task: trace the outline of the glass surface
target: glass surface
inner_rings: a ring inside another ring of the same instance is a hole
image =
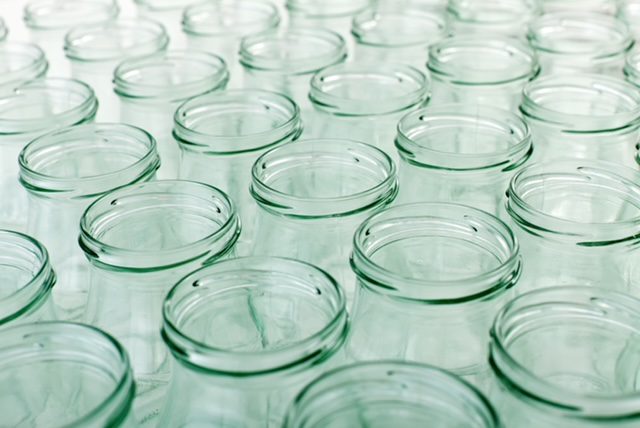
[[[541,13],[540,0],[450,0],[447,6],[447,19],[449,31],[455,35],[489,34],[494,33],[523,39],[526,34],[528,25],[533,18]]]
[[[48,63],[44,53],[41,48],[34,44],[10,42],[0,42],[0,94],[13,90],[20,83],[42,77],[46,74],[48,67]]]

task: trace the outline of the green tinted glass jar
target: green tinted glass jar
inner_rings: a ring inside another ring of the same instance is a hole
[[[46,74],[48,67],[48,62],[42,49],[35,44],[11,42],[0,43],[0,94],[13,89],[22,82],[25,82],[42,77]]]
[[[447,6],[447,18],[449,30],[455,35],[488,34],[498,34],[520,38],[525,38],[528,24],[533,18],[541,13],[540,0],[450,0]]]

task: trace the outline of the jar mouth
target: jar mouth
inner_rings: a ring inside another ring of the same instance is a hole
[[[240,46],[240,63],[247,69],[260,71],[277,72],[296,75],[315,72],[325,67],[339,63],[346,59],[347,53],[345,40],[338,34],[332,31],[319,28],[292,28],[281,34],[272,33],[249,36],[243,39]]]
[[[216,55],[205,52],[193,51],[168,51],[155,56],[139,58],[133,58],[123,61],[116,69],[114,73],[114,91],[121,97],[138,100],[164,101],[171,102],[182,101],[208,92],[225,89],[229,79],[228,69],[224,60]]]
[[[123,186],[151,179],[160,165],[160,159],[156,149],[156,141],[150,134],[139,128],[122,124],[86,124],[71,127],[49,133],[35,139],[24,148],[20,154],[18,160],[20,167],[20,182],[29,192],[46,197],[92,198]]]
[[[488,36],[455,36],[443,40],[430,47],[427,68],[437,79],[460,85],[495,85],[506,84],[518,81],[527,81],[533,79],[539,74],[540,68],[535,54],[529,47],[513,38]]]
[[[499,380],[521,399],[536,402],[582,419],[595,418],[599,420],[616,419],[628,416],[637,416],[640,395],[633,375],[622,379],[625,362],[634,364],[629,358],[637,359],[637,348],[640,341],[640,301],[624,294],[595,287],[575,286],[554,286],[526,293],[509,302],[498,314],[491,330],[490,363]],[[585,368],[580,362],[580,358],[599,349],[609,349],[613,345],[620,354],[616,362],[601,361],[598,368]],[[544,347],[546,358],[526,344],[555,343],[550,347]],[[530,360],[539,357],[549,365],[550,370]],[[594,337],[590,347],[585,342],[585,336]],[[563,351],[572,356],[569,362]],[[634,353],[625,359],[625,352]],[[617,379],[605,380],[609,375]]]
[[[296,260],[272,257],[248,257],[224,261],[200,269],[183,278],[168,294],[163,305],[163,338],[176,358],[182,363],[217,373],[239,376],[264,375],[280,371],[299,371],[304,367],[317,364],[335,353],[345,339],[347,325],[346,300],[342,290],[332,277],[316,267]],[[229,329],[240,334],[225,334]]]
[[[135,393],[135,386],[127,354],[120,344],[107,334],[91,326],[66,322],[41,322],[5,328],[0,333],[0,340],[3,344],[0,354],[0,373],[10,373],[10,380],[16,389],[21,388],[21,381],[31,385],[36,378],[42,385],[41,390],[58,393],[58,399],[68,406],[72,405],[71,401],[75,394],[68,394],[65,388],[60,388],[59,381],[66,375],[84,381],[78,383],[84,393],[82,403],[74,402],[73,406],[82,406],[82,413],[71,420],[55,420],[65,426],[89,426],[102,425],[105,421],[117,424],[121,423],[129,414]],[[61,408],[56,414],[73,418],[70,412],[63,412]],[[33,401],[41,397],[28,397]],[[37,376],[37,373],[44,373],[48,375]]]
[[[640,231],[640,176],[635,170],[615,164],[601,161],[561,160],[530,165],[519,171],[512,179],[507,193],[506,208],[515,223],[530,233],[538,235],[544,234],[556,238],[575,240],[577,245],[589,247],[610,245],[627,242],[633,243]]]
[[[90,262],[103,268],[151,271],[169,269],[197,260],[213,261],[228,253],[234,246],[240,232],[240,223],[234,206],[225,193],[211,186],[190,181],[166,180],[135,184],[120,188],[103,196],[88,207],[81,218],[79,243]]]
[[[24,20],[28,28],[46,30],[66,29],[79,25],[86,25],[103,23],[115,19],[119,13],[119,9],[115,0],[84,0],[80,2],[72,0],[36,0],[26,5],[24,12]]]
[[[277,28],[280,23],[280,18],[277,8],[271,2],[256,0],[215,0],[190,6],[184,10],[182,23],[183,31],[189,35],[198,36],[233,37],[237,38],[260,33]]]
[[[515,285],[520,275],[521,265],[518,242],[508,226],[497,218],[483,211],[463,205],[443,203],[420,203],[392,207],[372,216],[360,225],[354,236],[354,247],[351,259],[351,266],[363,285],[379,293],[399,298],[447,304],[489,298]],[[455,266],[451,260],[465,261]]]
[[[329,18],[346,17],[354,15],[360,11],[369,7],[373,4],[371,0],[355,0],[346,2],[342,0],[326,0],[322,2],[318,2],[313,0],[286,0],[286,8],[291,14],[302,15],[309,18]]]
[[[169,38],[163,25],[154,21],[145,19],[128,20],[124,19],[95,25],[84,25],[73,28],[65,36],[64,50],[67,57],[72,60],[88,62],[117,60],[132,57],[148,56],[166,50]]]
[[[452,171],[485,171],[495,169],[503,171],[513,170],[521,165],[532,155],[532,143],[529,127],[521,118],[507,110],[486,106],[471,106],[464,104],[451,104],[425,108],[408,114],[399,122],[396,143],[401,158],[410,164],[422,167]]]
[[[354,17],[351,31],[357,43],[363,45],[386,48],[420,46],[426,46],[445,37],[446,33],[446,23],[440,14],[416,9],[405,10],[401,11],[374,8],[365,10]]]
[[[338,140],[320,139],[300,141],[270,150],[257,159],[252,168],[252,182],[250,191],[253,197],[262,208],[290,216],[308,218],[334,217],[352,215],[384,206],[393,201],[398,191],[396,168],[390,157],[382,151],[370,145],[350,140]]]
[[[0,229],[0,278],[2,278],[2,289],[0,289],[0,326],[4,325],[34,311],[44,303],[56,282],[56,276],[50,264],[48,252],[39,242],[28,236],[17,232]]]
[[[12,93],[0,96],[0,134],[40,134],[50,130],[82,123],[94,119],[98,106],[98,102],[92,89],[84,83],[74,79],[52,78],[43,78],[23,83],[16,87]]]
[[[311,81],[309,96],[315,108],[333,114],[347,116],[362,116],[390,114],[403,111],[420,105],[428,100],[430,95],[430,82],[427,76],[417,69],[408,65],[396,64],[362,63],[344,63],[325,68],[314,75]]]
[[[389,425],[412,426],[430,426],[436,420],[453,425],[495,428],[500,426],[499,419],[493,407],[484,396],[464,380],[436,367],[409,362],[391,361],[360,362],[359,363],[334,369],[318,377],[302,390],[294,400],[287,413],[284,428],[317,428],[325,425],[325,421],[330,420],[363,424],[362,419],[379,422],[387,420]],[[403,415],[407,418],[407,425],[402,425]]]
[[[263,150],[267,148],[292,141],[298,138],[302,131],[302,125],[299,108],[289,97],[273,92],[249,89],[219,91],[202,95],[188,100],[179,107],[175,113],[173,134],[181,148],[185,150],[201,152],[211,155],[220,154],[230,155]]]
[[[0,88],[6,88],[19,83],[36,79],[44,76],[48,69],[48,63],[44,53],[41,48],[34,44],[28,43],[5,42],[0,44]],[[0,40],[2,39],[1,30],[0,28]]]
[[[539,1],[531,0],[513,0],[509,1],[499,0],[486,0],[481,3],[471,0],[452,0],[448,2],[447,10],[448,14],[457,20],[462,22],[489,25],[499,25],[510,24],[521,21],[524,16],[530,17],[541,13]]]

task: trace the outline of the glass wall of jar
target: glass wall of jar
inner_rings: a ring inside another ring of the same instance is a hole
[[[362,63],[352,62],[326,68],[317,73],[312,79],[309,95],[315,110],[314,114],[309,118],[305,118],[305,138],[348,138],[374,145],[394,158],[398,157],[393,144],[398,121],[405,114],[428,103],[430,92],[430,79],[414,67],[399,64]]]
[[[0,198],[3,202],[0,206],[0,227],[18,230],[25,230],[27,219],[26,213],[27,207],[26,193],[18,183],[18,155],[25,145],[35,137],[59,128],[92,121],[98,108],[98,102],[91,88],[81,82],[69,79],[47,78],[23,83],[9,93],[0,94]]]
[[[354,57],[358,61],[404,63],[418,68],[422,68],[428,56],[428,49],[430,45],[446,37],[447,33],[445,20],[440,13],[422,9],[417,4],[409,4],[407,8],[399,9],[395,7],[378,7],[365,10],[354,17],[351,31],[355,41]]]
[[[385,153],[370,145],[349,140],[307,140],[286,145],[269,151],[259,158],[253,166],[251,193],[259,207],[252,253],[259,255],[274,255],[303,260],[325,269],[346,288],[348,299],[352,301],[354,278],[349,266],[349,255],[355,229],[370,215],[384,208],[393,201],[398,191],[395,164]]]
[[[430,47],[427,68],[430,72],[433,80],[433,85],[431,105],[450,103],[483,104],[511,110],[517,108],[521,101],[523,87],[538,75],[540,71],[536,56],[530,48],[516,39],[492,35],[477,35],[473,36],[458,36],[446,39]]]
[[[354,360],[398,359],[431,364],[453,372],[479,385],[485,385],[489,374],[486,358],[486,341],[492,321],[499,308],[510,299],[521,272],[521,260],[517,241],[506,224],[485,212],[467,206],[454,204],[423,203],[404,205],[388,209],[366,220],[355,233],[351,265],[358,278],[350,333],[346,347],[347,358]]]
[[[443,370],[427,365],[395,361],[378,361],[347,366],[329,372],[310,383],[296,398],[288,410],[283,428],[404,427],[443,427],[498,428],[502,426],[493,407],[481,393],[461,379]]]
[[[401,160],[399,167],[400,192],[396,202],[455,202],[474,206],[499,217],[504,217],[503,199],[511,177],[530,159],[533,149],[529,128],[521,118],[508,111],[491,107],[455,104],[425,108],[408,114],[399,123],[396,144]]]
[[[178,106],[187,99],[213,91],[223,90],[227,85],[229,74],[225,62],[218,56],[204,52],[194,51],[169,51],[158,55],[126,60],[117,67],[114,74],[114,89],[120,100],[120,122],[129,123],[144,129],[151,133],[158,140],[158,148],[162,161],[162,165],[158,173],[158,178],[177,179],[180,154],[179,148],[172,136],[173,117]]]
[[[310,381],[337,363],[347,330],[347,315],[343,290],[330,276],[313,266],[290,259],[249,257],[225,261],[194,272],[183,279],[171,290],[164,303],[162,336],[173,356],[175,364],[169,392],[160,419],[160,427],[190,426],[281,427],[288,403]]]
[[[48,67],[48,63],[44,53],[37,45],[27,43],[7,42],[2,42],[0,45],[0,94],[7,91],[13,90],[15,86],[27,81],[42,77],[46,74]]]
[[[54,319],[54,313],[51,301],[51,293],[56,281],[56,276],[50,262],[48,252],[42,244],[29,236],[17,232],[0,229],[0,329],[9,325]]]
[[[589,285],[599,285],[626,291],[635,284],[640,283],[639,257],[638,246],[640,242],[640,175],[634,170],[606,162],[569,160],[530,164],[513,177],[507,194],[506,209],[512,219],[514,230],[520,241],[525,262],[520,290],[539,288],[549,284],[568,285],[574,284]]]
[[[58,276],[58,283],[53,293],[57,320],[81,320],[86,305],[89,277],[88,272],[89,266],[74,237],[78,235],[81,215],[88,205],[99,196],[122,186],[152,179],[159,165],[155,139],[141,129],[119,124],[89,124],[74,126],[50,133],[36,139],[27,145],[19,155],[20,181],[29,194],[28,233],[43,242],[48,249]]]
[[[96,25],[115,20],[120,12],[116,0],[34,0],[26,4],[24,11],[24,21],[29,30],[29,34],[32,41],[44,50],[50,63],[51,76],[69,76],[71,71],[69,63],[64,54],[64,37],[67,31],[73,27],[80,25]]]
[[[114,71],[119,62],[127,58],[153,55],[166,50],[169,40],[167,33],[162,25],[150,20],[138,19],[134,20],[119,20],[103,24],[75,27],[66,34],[64,49],[67,57],[71,60],[72,76],[86,82],[93,87],[102,105],[97,118],[101,121],[117,121],[119,117],[117,99],[113,91],[112,82]]]
[[[4,21],[1,16],[0,19],[0,41],[4,41],[7,37],[8,33],[8,30]]]
[[[184,10],[188,7],[195,4],[202,3],[202,0],[134,0],[137,7],[137,16],[146,19],[150,19],[162,24],[171,38],[171,45],[172,49],[182,50],[187,48],[186,34],[182,30],[182,18]]]
[[[640,89],[620,79],[601,75],[583,74],[546,76],[532,82],[525,87],[520,112],[530,126],[535,145],[534,160],[551,160],[561,158],[599,159],[635,167],[635,146],[640,137]]]
[[[621,3],[618,12],[618,17],[626,23],[631,33],[637,41],[640,37],[640,26],[638,23],[640,19],[640,0],[626,0]]]
[[[112,334],[123,344],[130,354],[138,388],[135,409],[138,422],[152,420],[157,416],[170,374],[168,354],[159,333],[162,317],[162,303],[167,291],[185,275],[195,269],[234,254],[234,246],[240,232],[240,225],[232,203],[222,191],[204,184],[186,181],[156,181],[123,187],[103,196],[88,207],[81,218],[79,243],[90,263],[90,284],[86,321]]]
[[[449,30],[454,34],[461,35],[484,34],[498,34],[520,38],[525,38],[528,24],[533,18],[541,13],[540,0],[452,0],[448,2],[447,13],[447,19]]]
[[[543,75],[580,72],[604,74],[621,77],[624,64],[625,56],[635,43],[625,23],[614,17],[597,13],[575,12],[558,12],[544,15],[531,22],[527,36],[530,44],[538,55]]]
[[[500,311],[491,330],[490,361],[496,384],[491,394],[506,427],[530,428],[544,426],[562,428],[598,428],[611,427],[630,428],[639,426],[638,404],[640,400],[640,387],[638,383],[638,360],[640,353],[640,301],[626,295],[595,287],[549,287],[524,294],[508,304]]]
[[[126,351],[113,338],[94,328],[80,324],[57,322],[45,322],[17,326],[0,330],[0,410],[3,425],[14,427],[103,427],[124,428],[132,426],[131,407],[135,387]]]
[[[627,55],[624,68],[624,73],[626,80],[635,86],[640,90],[640,48],[636,47]]]
[[[592,12],[600,14],[615,15],[618,10],[618,6],[630,0],[624,0],[620,1],[616,0],[582,0],[578,2],[571,0],[540,0],[543,11],[544,14],[562,11],[576,12]]]

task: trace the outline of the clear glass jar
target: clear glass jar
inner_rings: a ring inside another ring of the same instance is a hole
[[[487,399],[472,386],[450,373],[427,365],[394,361],[380,361],[352,365],[336,369],[316,379],[299,394],[289,408],[283,428],[404,427],[444,427],[497,428],[501,427],[497,414]]]
[[[491,35],[477,35],[473,36],[458,36],[446,39],[430,47],[427,67],[433,80],[431,105],[454,103],[481,104],[512,110],[516,109],[521,101],[523,88],[528,82],[536,77],[540,71],[536,56],[530,48],[516,39]]]
[[[362,63],[352,62],[326,68],[315,74],[312,80],[309,95],[316,113],[310,118],[305,118],[305,138],[348,138],[376,146],[395,159],[397,155],[393,143],[395,136],[395,129],[400,118],[405,114],[426,104],[429,100],[431,82],[425,74],[410,66],[399,64]]]
[[[42,244],[29,236],[17,232],[0,229],[0,329],[9,325],[54,319],[54,315],[51,300],[51,293],[56,281],[56,275],[50,263],[48,252]]]
[[[611,427],[630,428],[639,426],[638,405],[640,394],[638,383],[638,358],[640,346],[640,301],[626,295],[594,287],[547,287],[522,295],[505,306],[498,315],[491,331],[490,360],[496,380],[495,403],[506,426],[529,428],[545,426],[561,428],[582,428]]]
[[[17,326],[0,331],[0,412],[3,424],[14,427],[104,427],[123,428],[131,426],[130,411],[135,387],[126,351],[109,336],[94,328],[79,324],[56,322],[47,322]]]
[[[555,284],[562,285],[585,285],[604,286],[625,291],[640,281],[638,244],[640,240],[640,174],[632,169],[605,162],[572,160],[530,164],[513,177],[507,193],[506,210],[511,217],[514,230],[520,241],[525,262],[519,289],[523,291]]]
[[[615,15],[618,9],[619,5],[629,1],[630,0],[617,1],[619,0],[582,0],[578,1],[572,0],[540,0],[543,11],[546,14],[556,12],[563,12],[567,11],[572,12],[590,12],[608,15]]]
[[[89,124],[70,127],[41,136],[29,143],[19,155],[20,182],[29,194],[28,233],[41,241],[48,249],[58,276],[58,283],[53,293],[58,320],[77,320],[82,318],[86,305],[89,277],[88,272],[89,266],[74,237],[78,235],[81,215],[88,205],[98,197],[122,186],[153,179],[159,163],[155,140],[146,131],[126,125],[116,124]]]
[[[454,202],[470,205],[500,217],[504,217],[503,199],[511,178],[530,158],[533,150],[529,128],[522,119],[509,111],[490,107],[459,104],[449,104],[422,109],[408,114],[399,123],[396,144],[401,160],[399,167],[399,195],[396,201],[400,203],[419,202]]]
[[[98,108],[98,102],[92,89],[83,83],[75,80],[54,78],[48,78],[31,81],[21,84],[10,93],[0,95],[0,198],[3,202],[0,206],[0,227],[25,231],[27,219],[27,200],[26,193],[18,183],[18,155],[25,145],[35,137],[59,128],[92,121]]]
[[[485,212],[464,205],[421,203],[390,208],[367,219],[355,233],[351,265],[358,278],[350,333],[346,347],[347,359],[358,360],[399,359],[429,364],[448,370],[479,385],[485,385],[489,374],[486,358],[486,341],[493,319],[499,308],[510,299],[521,272],[521,259],[517,241],[506,224]]]
[[[352,301],[354,278],[349,266],[349,255],[355,229],[370,215],[381,210],[393,201],[398,191],[395,164],[385,153],[367,144],[348,140],[307,140],[281,146],[266,153],[257,160],[253,167],[251,193],[259,207],[252,254],[261,255],[273,255],[303,260],[325,269],[345,287],[348,299]]]
[[[635,147],[640,137],[640,89],[620,79],[601,75],[583,74],[548,76],[536,80],[525,86],[520,112],[530,126],[535,145],[534,160],[551,160],[567,157],[595,160],[599,159],[635,167]]]
[[[529,22],[536,16],[541,14],[540,0],[452,0],[448,2],[447,13],[448,28],[455,35],[490,34],[497,34],[514,37],[525,38]]]
[[[249,257],[224,261],[194,272],[181,280],[171,291],[164,302],[162,335],[174,358],[174,369],[169,393],[160,418],[160,427],[190,426],[243,427],[281,427],[287,405],[307,383],[336,363],[347,332],[347,315],[344,295],[339,285],[324,272],[310,265],[290,259]]]
[[[204,52],[192,51],[169,51],[160,55],[126,60],[117,67],[114,73],[114,89],[120,100],[120,121],[140,127],[154,135],[158,142],[158,149],[163,163],[157,175],[161,179],[177,179],[180,154],[179,148],[172,136],[174,113],[180,104],[190,98],[210,92],[224,90],[230,77],[225,62],[218,56]]]
[[[167,292],[181,278],[193,270],[234,254],[234,246],[240,232],[240,226],[233,204],[223,192],[201,183],[185,181],[156,181],[124,187],[106,194],[88,207],[81,218],[79,243],[90,263],[90,285],[86,320],[116,337],[125,347],[130,355],[138,389],[135,409],[138,422],[153,420],[158,414],[170,374],[168,354],[159,333],[162,317],[162,302]]]
[[[354,17],[351,31],[355,41],[354,58],[358,61],[403,63],[419,68],[423,67],[428,55],[428,49],[430,45],[444,38],[447,34],[446,23],[441,13],[423,9],[416,4],[409,4],[407,8],[387,7],[378,7],[365,10]]]
[[[42,77],[46,74],[48,67],[48,63],[44,53],[41,48],[36,45],[28,43],[4,42],[0,44],[0,94],[13,89],[22,82],[28,81]]]
[[[530,44],[538,55],[543,75],[553,75],[561,73],[582,72],[604,74],[621,77],[624,64],[625,56],[635,43],[625,23],[614,17],[597,13],[575,12],[558,12],[544,15],[531,22],[527,36]]]

